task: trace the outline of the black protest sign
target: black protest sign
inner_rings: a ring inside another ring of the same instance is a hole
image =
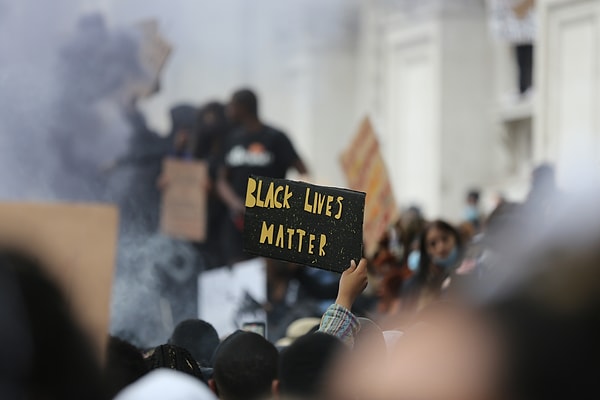
[[[244,250],[248,253],[342,273],[347,268],[351,260],[359,260],[362,254],[365,193],[339,188],[318,186],[302,182],[254,176],[249,176],[245,203],[246,207],[244,227]]]

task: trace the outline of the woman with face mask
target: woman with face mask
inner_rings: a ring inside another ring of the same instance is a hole
[[[463,251],[462,243],[459,232],[452,226],[443,220],[437,220],[427,225],[420,237],[418,253],[412,254],[409,260],[413,265],[414,276],[408,281],[402,291],[402,300],[403,307],[419,310],[430,302],[438,298],[442,290],[442,285],[459,264]]]

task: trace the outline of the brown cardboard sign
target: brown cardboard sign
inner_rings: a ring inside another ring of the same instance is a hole
[[[357,133],[348,147],[341,155],[341,163],[349,185],[352,189],[368,192],[366,201],[364,235],[366,257],[371,257],[375,254],[379,242],[387,230],[399,217],[398,208],[393,193],[392,186],[374,129],[369,119],[365,117]]]
[[[40,260],[49,270],[49,275],[57,281],[63,290],[69,303],[84,329],[94,340],[95,349],[99,358],[103,358],[109,330],[110,302],[116,253],[118,225],[118,213],[115,207],[103,205],[58,204],[10,203],[0,203],[0,245],[26,252]]]
[[[207,201],[208,169],[205,162],[173,159],[165,159],[163,167],[163,176],[168,183],[163,193],[161,215],[161,231],[168,236],[195,242],[203,242],[206,237],[206,213]]]
[[[339,188],[318,186],[302,182],[254,176],[249,176],[245,203],[246,209],[244,224],[244,250],[248,253],[328,270],[340,273],[347,269],[351,259],[358,261],[362,256],[362,240],[365,193]]]

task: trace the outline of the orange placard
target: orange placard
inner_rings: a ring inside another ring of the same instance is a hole
[[[398,208],[394,196],[391,183],[383,157],[380,151],[378,140],[370,120],[366,117],[362,122],[357,133],[348,147],[342,154],[340,160],[350,188],[359,191],[366,192],[365,218],[363,236],[365,244],[365,253],[366,257],[372,257],[377,249],[378,243],[386,231],[399,217]]]
[[[23,251],[39,259],[49,270],[50,276],[56,280],[62,288],[70,305],[83,328],[94,340],[96,353],[102,360],[108,336],[110,319],[110,302],[116,254],[118,223],[118,212],[116,208],[108,205],[10,203],[0,203],[0,245]]]
[[[172,237],[195,242],[203,242],[206,238],[206,227],[208,171],[206,163],[199,161],[189,161],[174,159],[165,159],[163,166],[163,178],[167,184],[163,193],[161,215],[161,231],[165,234]]]

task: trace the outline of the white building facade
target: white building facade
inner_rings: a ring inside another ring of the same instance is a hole
[[[254,86],[261,95],[264,118],[287,131],[309,165],[315,182],[345,186],[338,158],[366,114],[372,118],[378,132],[399,206],[420,205],[429,218],[442,217],[455,221],[460,220],[466,191],[474,186],[483,189],[485,205],[495,192],[502,192],[508,199],[521,200],[527,192],[530,171],[538,162],[556,161],[563,181],[568,181],[567,160],[582,152],[594,160],[600,156],[600,0],[537,0],[538,32],[535,50],[534,100],[508,104],[503,100],[516,86],[515,64],[510,46],[491,38],[486,0],[253,0],[226,0],[209,7],[210,2],[177,0],[170,3],[175,11],[151,10],[146,14],[130,11],[120,2],[107,0],[106,11],[121,22],[159,13],[164,30],[177,49],[165,73],[162,93],[145,106],[151,122],[166,131],[166,106],[181,101],[199,102],[215,98],[225,100],[235,87]],[[151,2],[137,1],[139,10]],[[224,23],[215,23],[222,15]]]
[[[335,170],[335,153],[347,138],[346,123],[358,121],[365,114],[370,115],[377,127],[399,206],[420,205],[429,217],[443,217],[455,221],[460,220],[466,191],[473,187],[483,189],[485,206],[490,207],[492,198],[499,192],[511,200],[522,200],[528,191],[530,171],[540,162],[556,163],[560,185],[567,187],[582,172],[597,168],[600,155],[600,0],[542,0],[537,2],[537,32],[534,63],[534,96],[519,102],[506,100],[516,88],[516,64],[511,46],[495,39],[490,35],[487,4],[480,0],[442,1],[386,1],[364,0],[358,11],[360,18],[356,48],[349,47],[346,59],[356,58],[356,79],[347,78],[347,91],[336,92],[339,99],[356,94],[353,113],[329,115],[332,127],[340,131],[320,130],[319,117],[314,118],[314,138],[337,137],[323,153],[314,153],[313,165],[328,165],[317,172]],[[327,178],[338,184],[339,174],[331,173]],[[332,91],[330,97],[335,104],[336,91]],[[324,83],[329,77],[316,74]],[[334,68],[328,72],[336,76]],[[304,112],[310,114],[310,105]]]

